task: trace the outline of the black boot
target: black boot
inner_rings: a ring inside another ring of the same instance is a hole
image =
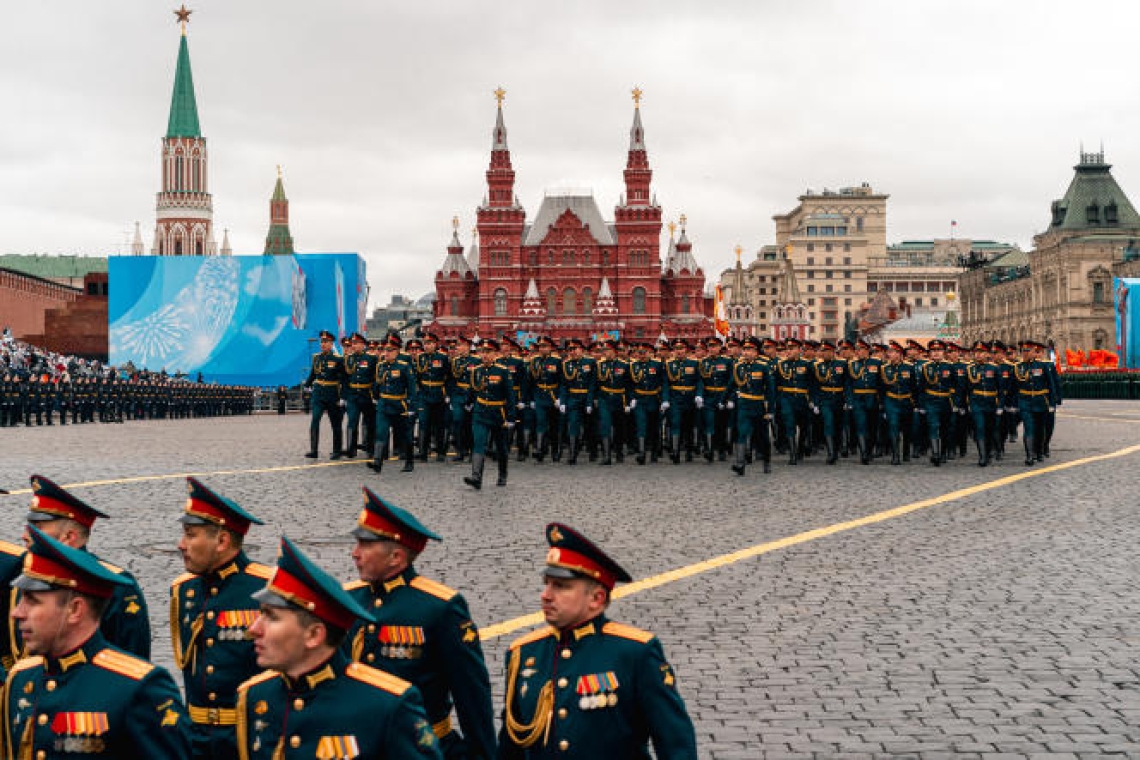
[[[713,435],[707,433],[704,437],[704,457],[707,462],[711,464],[714,460],[715,454],[713,447]]]
[[[472,471],[470,475],[463,478],[465,483],[477,490],[481,489],[484,465],[485,461],[485,455],[481,454],[472,454],[471,459]]]
[[[547,434],[543,433],[537,433],[535,443],[533,449],[533,457],[535,461],[539,463],[543,462],[546,454],[547,440]]]
[[[901,434],[891,438],[891,465],[900,465],[901,463],[900,451],[905,445]]]
[[[980,437],[975,439],[976,448],[978,455],[978,467],[986,467],[989,463],[989,459],[988,454],[984,440]]]
[[[526,430],[519,432],[519,440],[517,456],[517,461],[522,462],[526,460],[529,452],[528,437]]]
[[[730,469],[739,476],[743,476],[745,473],[745,445],[741,443],[737,443],[734,447],[734,462]]]
[[[930,463],[936,467],[942,465],[942,443],[940,439],[936,438],[932,438],[930,442],[931,446],[930,451]]]
[[[310,451],[304,455],[305,457],[314,459],[318,457],[319,431],[310,431]]]
[[[568,441],[569,452],[567,462],[568,465],[576,465],[578,454],[578,441],[577,437],[569,436]]]
[[[414,442],[409,441],[406,447],[405,462],[401,472],[409,472],[414,471],[414,465],[415,453]]]
[[[646,462],[646,442],[644,437],[639,437],[637,440],[638,451],[636,459],[638,465],[644,465]]]
[[[378,473],[382,471],[383,464],[387,457],[387,447],[383,445],[377,445],[375,448],[375,454],[372,460],[368,465],[368,467]]]
[[[508,466],[509,456],[504,456],[499,458],[498,465],[498,478],[496,484],[497,486],[502,487],[507,485]]]
[[[868,440],[864,434],[857,437],[857,438],[861,464],[865,465],[869,465],[871,461],[871,453]]]
[[[343,455],[343,433],[339,424],[333,425],[333,451],[329,458],[332,460],[339,460]]]
[[[610,466],[612,463],[612,437],[601,438],[601,444],[603,457],[600,464],[604,466]]]
[[[798,465],[799,461],[799,448],[796,435],[792,434],[787,437],[789,456],[788,465]]]
[[[1025,462],[1026,466],[1031,466],[1036,462],[1035,449],[1035,442],[1033,438],[1028,436],[1023,435],[1022,438],[1026,454],[1026,458]]]
[[[673,464],[680,464],[680,435],[675,434],[670,437],[671,449],[670,458]]]
[[[838,457],[838,447],[834,436],[827,436],[825,439],[825,443],[827,454],[826,464],[833,465],[837,463]]]

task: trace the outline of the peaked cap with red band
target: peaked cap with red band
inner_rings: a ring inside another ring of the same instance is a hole
[[[360,619],[369,622],[375,622],[374,617],[346,592],[337,580],[317,566],[308,558],[287,537],[282,537],[277,566],[264,589],[253,594],[253,598],[265,605],[277,607],[295,607],[306,611],[332,626],[346,632]]]
[[[108,519],[108,515],[88,505],[48,479],[39,475],[32,475],[30,479],[33,495],[29,511],[25,519],[30,523],[43,522],[59,519],[71,519],[90,530],[97,518]]]
[[[363,487],[364,507],[359,516],[357,526],[351,533],[356,538],[363,541],[390,540],[401,544],[417,554],[423,551],[428,540],[442,541],[441,537],[427,528],[408,512],[387,501],[368,488]]]
[[[220,526],[234,533],[244,536],[252,524],[263,525],[262,521],[243,509],[234,501],[211,490],[194,477],[187,477],[189,496],[186,503],[184,515],[179,519],[183,524],[196,525],[210,524]]]
[[[24,556],[22,574],[12,581],[13,587],[26,591],[39,592],[64,589],[101,598],[110,598],[117,587],[131,584],[127,577],[113,572],[105,567],[89,552],[69,547],[52,538],[33,526],[29,526],[28,531],[31,542],[28,550]]]
[[[550,547],[546,559],[545,575],[553,577],[568,578],[588,578],[598,582],[611,591],[618,582],[628,583],[632,581],[631,576],[599,548],[575,530],[561,523],[550,523],[546,529],[546,537]]]

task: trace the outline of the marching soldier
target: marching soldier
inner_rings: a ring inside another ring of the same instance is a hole
[[[360,619],[372,624],[375,619],[332,578],[301,553],[289,539],[283,537],[276,569],[264,589],[256,593],[261,612],[251,628],[259,665],[267,670],[239,686],[237,735],[241,760],[277,760],[287,758],[442,758],[436,738],[426,718],[419,692],[407,681],[359,663],[352,663],[339,649],[348,630]]]
[[[25,546],[30,543],[33,526],[53,539],[82,552],[88,552],[87,545],[94,522],[99,518],[108,519],[107,515],[91,507],[48,479],[34,474],[30,479],[33,495],[24,536]],[[133,575],[124,569],[96,558],[106,570],[121,577],[123,582],[115,585],[110,599],[105,606],[100,626],[102,634],[109,643],[148,661],[151,654],[151,634],[147,605],[141,589]],[[22,652],[23,644],[18,626],[10,626],[9,652]],[[17,601],[13,593],[12,605]]]
[[[887,362],[881,366],[881,377],[884,390],[884,406],[892,465],[898,465],[910,459],[910,443],[916,435],[914,408],[915,400],[918,390],[918,377],[915,368],[908,362],[902,361],[905,350],[902,345],[895,341],[891,341],[887,353]]]
[[[172,583],[170,618],[174,661],[182,672],[190,719],[194,760],[235,760],[239,757],[235,730],[237,689],[242,682],[260,672],[249,630],[257,616],[258,606],[251,595],[263,587],[271,572],[269,567],[250,561],[243,549],[244,538],[252,524],[264,524],[233,501],[216,493],[191,476],[187,478],[189,494],[181,519],[182,535],[178,545],[187,572]]]
[[[983,467],[987,466],[996,453],[996,441],[1000,433],[998,423],[1003,412],[1001,406],[1006,392],[1002,386],[1001,374],[998,366],[990,361],[989,346],[980,340],[973,345],[974,362],[967,366],[966,380],[968,385],[969,408],[973,419],[974,435],[978,456],[978,466]]]
[[[814,366],[815,383],[818,390],[817,405],[822,417],[822,432],[827,454],[826,464],[833,465],[837,463],[839,454],[839,440],[843,425],[843,413],[847,398],[847,378],[848,362],[835,356],[836,345],[830,341],[825,340],[820,343],[819,356]]]
[[[713,337],[705,341],[707,355],[700,361],[704,403],[701,414],[704,437],[705,460],[711,463],[715,452],[720,461],[725,461],[727,447],[731,438],[731,420],[734,403],[731,399],[733,363],[729,357],[721,355],[722,345],[719,338]]]
[[[615,441],[614,432],[616,420],[618,431],[622,429],[620,424],[623,411],[627,408],[629,389],[629,364],[624,360],[617,357],[617,343],[613,340],[605,340],[603,344],[603,358],[598,364],[598,422],[597,433],[602,445],[602,465],[611,466]],[[620,464],[623,460],[622,445],[620,438],[617,442],[617,459]]]
[[[589,418],[593,411],[597,382],[596,362],[593,358],[585,355],[585,345],[579,339],[572,339],[568,344],[570,356],[562,362],[561,394],[559,408],[565,416],[569,451],[567,464],[576,465],[585,425],[589,423]]]
[[[789,465],[796,465],[801,460],[811,418],[811,411],[815,404],[815,387],[812,364],[800,356],[802,342],[795,338],[789,338],[784,342],[788,353],[775,366],[780,416],[782,417],[789,450]]]
[[[968,357],[964,356],[962,347],[951,341],[946,341],[946,361],[952,364],[954,372],[954,393],[952,397],[954,410],[952,414],[948,450],[948,458],[953,460],[956,456],[964,458],[967,450],[967,440],[971,419],[968,414],[969,382],[967,375],[967,370],[970,363]]]
[[[412,427],[417,406],[417,389],[414,370],[411,365],[398,359],[401,347],[398,341],[390,339],[384,345],[382,360],[376,364],[374,381],[376,400],[375,424],[376,436],[373,459],[369,467],[379,474],[388,455],[389,437],[390,432],[396,448],[403,446],[405,462],[401,472],[409,472],[414,470],[414,447]]]
[[[501,366],[507,368],[511,375],[511,380],[514,393],[516,410],[516,418],[521,418],[528,401],[529,393],[527,378],[528,374],[525,362],[520,355],[522,349],[518,343],[509,338],[503,338],[501,345],[502,350],[497,362]],[[527,437],[525,425],[518,424],[512,431],[515,435],[517,448],[517,461],[525,461],[529,454]],[[507,440],[508,453],[513,442]]]
[[[742,356],[733,369],[733,394],[737,409],[736,429],[737,433],[732,470],[739,476],[744,476],[748,450],[752,445],[754,434],[757,438],[764,474],[770,473],[771,443],[769,436],[769,424],[776,405],[776,390],[775,367],[759,356],[762,343],[752,335],[743,341]]]
[[[330,458],[336,460],[342,456],[341,400],[340,389],[346,377],[344,359],[333,351],[335,336],[330,332],[323,330],[320,334],[320,352],[312,357],[310,374],[303,385],[312,389],[310,433],[310,451],[304,456],[315,459],[318,455],[320,423],[322,416],[327,415],[332,427],[333,439],[333,451]]]
[[[855,346],[855,358],[849,361],[848,404],[851,408],[857,444],[862,464],[867,465],[872,461],[878,415],[878,405],[881,388],[881,361],[871,356],[871,346],[866,340],[858,340]]]
[[[469,385],[466,409],[471,413],[472,425],[472,473],[464,478],[464,482],[477,490],[481,489],[483,472],[487,447],[493,443],[495,447],[498,474],[497,487],[507,485],[508,463],[508,445],[510,433],[515,421],[516,403],[510,370],[496,363],[499,345],[495,340],[483,340],[480,346],[481,365],[469,369]]]
[[[945,345],[941,340],[933,340],[928,343],[929,360],[922,365],[919,377],[923,407],[931,446],[930,461],[935,466],[939,466],[946,461],[945,454],[946,438],[949,434],[949,425],[956,385],[956,377],[953,365],[945,361],[943,356]]]
[[[539,758],[631,758],[648,756],[647,745],[652,742],[657,759],[666,760],[697,758],[695,732],[676,685],[676,676],[664,656],[660,642],[652,633],[606,619],[606,613],[615,584],[632,580],[627,572],[586,538],[564,524],[551,523],[545,531],[550,548],[546,561],[542,611],[548,626],[513,641],[507,654],[506,694],[498,756],[504,760],[535,760]]]
[[[25,634],[28,657],[17,663],[8,676],[4,704],[6,757],[31,760],[97,755],[127,760],[187,760],[190,756],[189,722],[178,690],[168,671],[110,645],[99,631],[104,608],[128,579],[108,569],[91,554],[66,546],[31,526],[23,572],[13,584],[21,597],[11,616]]]
[[[647,449],[652,462],[657,463],[660,454],[661,438],[661,416],[662,394],[665,378],[664,364],[651,354],[651,345],[644,343],[634,344],[634,359],[630,366],[630,381],[633,393],[630,404],[636,430],[637,452],[636,461],[640,466],[646,463]]]
[[[463,336],[459,336],[455,348],[455,352],[450,361],[450,377],[449,394],[451,401],[451,438],[456,450],[455,461],[462,462],[470,452],[472,431],[470,410],[466,408],[468,404],[470,369],[479,364],[479,360],[470,353],[471,341]]]
[[[372,396],[372,390],[377,358],[366,351],[367,340],[357,331],[351,337],[350,351],[345,355],[344,361],[346,374],[344,393],[347,415],[347,449],[345,453],[347,457],[354,458],[357,454],[360,426],[364,428],[363,439],[365,443],[374,438],[376,406]],[[373,453],[364,446],[368,455]]]
[[[417,387],[420,405],[419,427],[420,435],[418,458],[422,462],[427,460],[433,442],[438,461],[445,461],[447,450],[447,430],[446,426],[447,402],[448,356],[438,350],[439,340],[435,334],[427,333],[423,340],[424,350],[416,359]]]
[[[676,464],[680,463],[681,447],[685,447],[686,461],[693,461],[693,437],[697,420],[704,403],[699,361],[687,355],[691,347],[683,338],[673,341],[674,357],[665,363],[667,381],[664,394],[663,411],[670,411],[671,461]]]
[[[553,354],[554,344],[550,337],[542,336],[537,341],[538,355],[532,358],[529,365],[530,385],[532,392],[531,404],[535,414],[535,432],[534,459],[541,463],[549,449],[552,461],[559,462],[561,455],[561,442],[560,429],[561,425],[560,408],[562,367],[562,360]]]
[[[352,597],[375,617],[375,623],[358,622],[341,647],[354,659],[411,682],[423,696],[426,714],[445,757],[490,760],[495,756],[495,734],[490,683],[477,630],[462,594],[418,574],[413,564],[430,540],[442,540],[410,514],[364,487],[364,508],[352,533],[357,542],[352,556],[361,579],[345,587]],[[454,704],[462,734],[452,728],[450,716]]]
[[[1043,449],[1047,415],[1053,412],[1060,401],[1060,390],[1054,373],[1050,368],[1053,363],[1043,360],[1044,344],[1034,341],[1024,341],[1023,347],[1029,349],[1025,353],[1025,359],[1014,367],[1014,381],[1017,392],[1017,401],[1024,430],[1022,435],[1026,456],[1026,467],[1043,460],[1044,454]]]

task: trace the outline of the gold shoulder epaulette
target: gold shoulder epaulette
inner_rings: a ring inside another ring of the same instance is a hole
[[[103,560],[99,560],[100,564],[107,569],[116,574],[121,574],[124,572],[123,568]]]
[[[539,629],[523,635],[511,642],[509,648],[513,650],[530,643],[537,641],[554,634],[554,629],[548,625]]]
[[[273,569],[263,564],[255,562],[251,562],[244,570],[244,573],[261,579],[268,580],[273,575]]]
[[[357,580],[355,581],[348,582],[342,585],[342,589],[346,591],[352,591],[369,585],[368,583],[362,580]]]
[[[440,583],[425,578],[421,576],[417,576],[410,582],[410,586],[445,601],[449,601],[456,596],[458,592],[451,588]]]
[[[199,576],[193,573],[184,573],[176,578],[171,584],[172,588],[176,588],[184,583]]]
[[[44,666],[44,658],[41,656],[30,656],[19,660],[13,665],[9,672],[9,678],[12,674],[37,667]]]
[[[0,553],[6,554],[12,556],[21,556],[25,551],[24,547],[5,541],[0,541]]]
[[[244,691],[257,684],[271,680],[281,675],[278,671],[272,670],[266,670],[246,680],[237,687],[237,691]]]
[[[603,625],[602,632],[605,634],[623,638],[643,643],[647,643],[655,637],[653,633],[624,624],[611,621]]]
[[[357,663],[351,663],[346,670],[347,676],[380,689],[396,696],[401,696],[411,687],[411,683],[395,676],[368,666]]]
[[[125,676],[137,681],[142,679],[150,673],[154,668],[152,664],[135,656],[109,649],[104,649],[95,655],[92,660],[93,664],[102,668]]]

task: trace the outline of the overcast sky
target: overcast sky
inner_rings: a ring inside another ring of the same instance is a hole
[[[276,165],[282,164],[298,251],[356,251],[367,257],[373,308],[397,293],[418,297],[432,289],[457,214],[466,246],[484,190],[498,85],[508,90],[504,110],[520,200],[533,220],[546,187],[590,187],[608,220],[621,192],[635,85],[644,90],[642,112],[656,195],[668,220],[686,213],[696,258],[710,279],[733,262],[736,243],[750,252],[774,240],[773,214],[788,212],[802,192],[868,183],[888,195],[888,242],[947,236],[953,219],[959,236],[1013,242],[1027,249],[1049,221],[1049,203],[1064,194],[1080,149],[1104,149],[1125,192],[1140,193],[1140,101],[1138,97],[1140,2],[761,0],[730,2],[497,0],[493,2],[395,2],[364,0],[195,0],[188,38],[201,125],[208,142],[216,238],[228,227],[235,254],[262,252]],[[126,251],[135,220],[141,222],[147,251],[152,243],[161,141],[167,121],[179,35],[170,0],[54,0],[6,7],[0,48],[0,253],[113,254]]]

